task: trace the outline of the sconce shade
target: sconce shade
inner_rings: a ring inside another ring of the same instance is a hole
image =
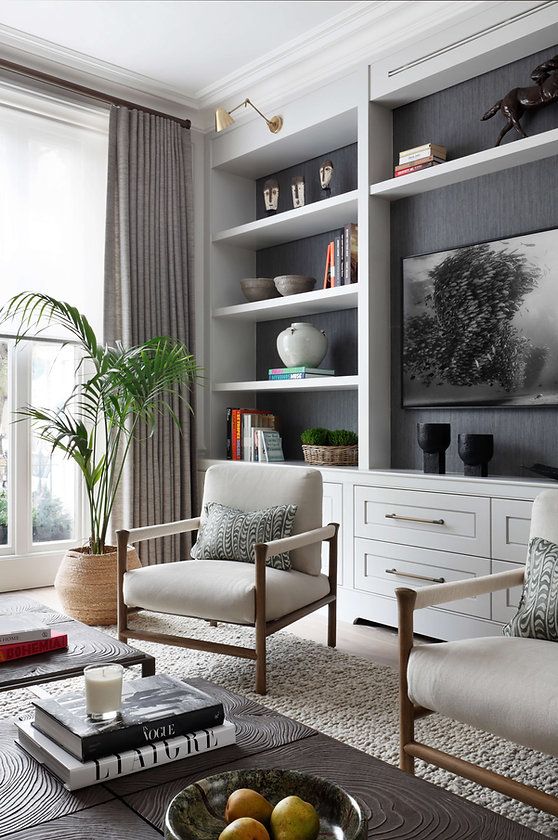
[[[220,107],[215,112],[215,128],[216,132],[219,132],[233,124],[235,121],[231,116],[224,108]]]

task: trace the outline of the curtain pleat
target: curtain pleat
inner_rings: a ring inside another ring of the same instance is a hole
[[[190,132],[172,120],[121,107],[113,107],[110,115],[105,268],[105,341],[112,344],[118,340],[130,347],[157,336],[166,335],[181,341],[194,353],[192,156]],[[193,407],[194,391],[184,390],[185,402],[173,397],[172,407],[181,422],[180,431],[169,417],[161,418],[154,436],[142,435],[136,440],[124,474],[123,489],[113,515],[113,527],[137,527],[188,518],[197,514],[195,462],[195,425],[188,404]],[[139,553],[143,564],[163,563],[187,558],[191,542],[186,534],[141,544]]]

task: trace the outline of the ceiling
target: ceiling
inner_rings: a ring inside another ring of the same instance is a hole
[[[242,2],[232,0],[91,0],[0,0],[0,26],[9,27],[61,47],[148,78],[191,98],[200,98],[213,86],[249,65],[262,60],[287,44],[296,50],[296,41],[319,36],[321,28],[334,23],[336,18],[343,20],[351,10],[379,4],[332,0],[265,0]]]

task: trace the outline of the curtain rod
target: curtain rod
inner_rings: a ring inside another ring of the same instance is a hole
[[[184,119],[140,105],[70,81],[0,58],[0,67],[18,74],[51,84],[96,100],[115,105],[146,112],[150,114],[174,120],[186,129],[190,129],[192,122],[188,119]]]

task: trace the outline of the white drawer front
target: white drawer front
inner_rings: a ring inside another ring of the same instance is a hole
[[[355,536],[486,557],[490,555],[490,499],[483,497],[470,497],[438,493],[355,486]]]
[[[494,621],[507,622],[514,616],[517,611],[522,591],[522,585],[508,590],[502,590],[492,593],[492,618]],[[492,572],[495,573],[517,570],[519,565],[503,561],[495,560],[492,563]]]
[[[492,499],[492,557],[497,559],[521,563],[525,563],[529,536],[532,506],[532,501],[496,499]]]
[[[337,483],[323,482],[323,514],[322,523],[325,525],[332,522],[340,524],[342,521],[343,508],[342,485]],[[342,528],[340,528],[338,534],[338,584],[343,586],[342,540]],[[328,568],[329,545],[324,543],[322,549],[322,573],[328,574]]]
[[[486,559],[371,540],[355,539],[355,588],[376,594],[395,597],[395,589],[399,587],[408,587],[417,588],[434,584],[478,577],[490,573],[490,561]],[[441,609],[458,612],[477,617],[490,618],[490,595],[487,594],[442,605]]]

